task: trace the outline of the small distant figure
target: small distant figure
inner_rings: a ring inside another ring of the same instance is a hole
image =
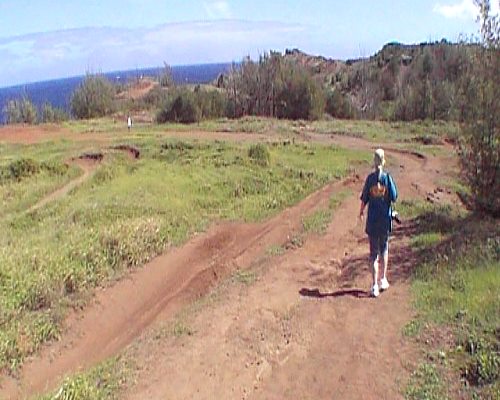
[[[373,285],[370,293],[374,297],[378,297],[380,291],[389,289],[389,283],[387,279],[388,259],[388,242],[389,236],[392,230],[392,224],[393,214],[392,205],[397,199],[397,190],[396,185],[391,175],[384,171],[385,161],[384,149],[377,149],[374,154],[374,170],[366,179],[361,196],[361,202],[359,216],[363,218],[365,206],[368,205],[368,215],[366,223],[366,232],[369,236],[370,250],[370,262],[372,269]],[[382,263],[383,267],[380,285],[378,280],[379,274],[379,261]]]
[[[128,131],[130,131],[132,127],[132,119],[130,115],[128,115],[127,122]]]

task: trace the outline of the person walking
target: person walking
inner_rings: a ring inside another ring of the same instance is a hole
[[[128,131],[130,131],[132,127],[132,120],[130,115],[128,115],[127,122]]]
[[[388,259],[388,241],[392,228],[392,203],[396,201],[398,196],[396,184],[390,174],[384,172],[385,160],[385,154],[383,149],[380,148],[375,151],[373,160],[375,171],[369,174],[366,179],[360,199],[361,201],[359,216],[363,220],[365,207],[368,203],[368,213],[365,231],[369,237],[370,255],[369,259],[372,269],[372,275],[373,281],[371,291],[372,297],[378,297],[380,292],[389,288],[389,283],[387,279]],[[382,278],[378,282],[379,272],[379,261],[382,261],[383,265]]]

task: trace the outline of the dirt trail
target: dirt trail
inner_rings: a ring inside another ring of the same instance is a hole
[[[83,172],[80,176],[72,180],[62,187],[44,197],[37,203],[31,207],[29,209],[27,212],[33,212],[58,199],[63,197],[75,188],[79,186],[89,178],[96,169],[99,164],[95,161],[79,159],[71,162],[81,168]]]
[[[238,268],[246,268],[273,243],[279,245],[287,241],[288,236],[299,229],[303,216],[321,204],[325,207],[334,189],[344,183],[332,184],[313,194],[300,203],[268,221],[258,224],[222,224],[195,238],[179,249],[175,249],[155,259],[143,268],[112,287],[97,293],[94,304],[87,309],[83,315],[77,314],[67,320],[68,329],[62,340],[43,351],[40,356],[25,364],[19,381],[8,379],[4,385],[4,394],[9,397],[27,396],[53,387],[63,376],[89,366],[115,353],[128,344],[156,319],[171,316],[183,306],[207,292],[215,283]]]
[[[254,398],[258,399],[309,398],[338,398],[346,399],[398,398],[398,383],[406,374],[401,368],[410,349],[401,341],[401,328],[410,317],[409,297],[405,279],[413,261],[407,243],[409,227],[404,225],[391,244],[394,253],[391,280],[393,286],[377,300],[368,298],[369,278],[365,235],[356,217],[359,204],[356,196],[363,182],[359,179],[332,184],[313,194],[299,204],[260,224],[221,224],[194,238],[183,247],[170,251],[112,287],[98,292],[92,305],[67,320],[67,329],[61,341],[48,347],[23,367],[19,380],[6,379],[0,392],[5,398],[20,398],[52,388],[66,375],[88,367],[121,350],[139,336],[146,337],[150,325],[170,320],[181,309],[209,291],[216,283],[237,269],[262,268],[262,274],[254,285],[240,292],[236,287],[230,288],[219,304],[193,318],[192,325],[195,333],[188,337],[168,338],[163,341],[145,340],[133,350],[139,368],[143,368],[136,385],[123,396],[127,398],[208,398]],[[328,204],[331,194],[347,187],[355,193],[336,211],[326,235],[308,240],[303,247],[288,251],[284,255],[259,262],[271,245],[284,245],[300,230],[303,216]],[[434,187],[437,165],[415,156],[398,151],[392,154],[397,163],[391,167],[403,198],[422,196]],[[321,137],[326,140],[353,148],[372,148],[373,144],[354,138]]]
[[[123,396],[128,399],[211,399],[215,398],[232,399],[394,399],[401,398],[401,384],[409,374],[405,368],[413,357],[414,350],[404,342],[400,331],[411,315],[407,278],[413,264],[412,254],[408,246],[408,223],[398,228],[392,241],[391,288],[376,300],[369,298],[370,276],[367,261],[367,244],[362,225],[356,218],[359,203],[355,193],[335,213],[325,236],[309,238],[303,247],[288,252],[265,265],[257,282],[247,289],[234,287],[222,295],[222,300],[208,311],[198,313],[188,323],[193,335],[159,341],[146,339],[132,351],[134,359],[143,368],[134,386]],[[417,196],[419,192],[398,172],[394,172],[403,197]],[[422,162],[405,155],[397,158],[407,166],[420,170],[420,178],[425,182]],[[362,181],[348,184],[354,190],[359,189]]]

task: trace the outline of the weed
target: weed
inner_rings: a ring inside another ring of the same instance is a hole
[[[271,156],[269,151],[266,145],[260,143],[249,146],[248,154],[249,158],[259,165],[262,166],[267,166],[270,164]]]
[[[406,399],[411,400],[443,400],[447,399],[445,392],[445,387],[434,364],[421,363],[411,377],[407,388],[405,394]]]
[[[332,195],[329,201],[329,208],[330,210],[334,210],[338,208],[343,201],[352,194],[352,191],[348,190],[344,190],[339,192]]]
[[[184,335],[190,336],[194,334],[194,331],[183,323],[179,321],[177,321],[174,325],[172,329],[172,334],[176,337],[186,336]]]
[[[421,326],[421,321],[417,319],[413,319],[407,323],[403,328],[402,332],[404,336],[409,337],[414,337],[418,335],[422,327]]]
[[[302,222],[303,226],[304,232],[308,233],[312,233],[323,234],[326,230],[330,221],[332,215],[330,210],[318,210],[313,213],[305,217]]]
[[[267,248],[266,253],[271,256],[279,256],[285,253],[285,248],[282,246],[276,245],[272,245]]]
[[[234,276],[236,280],[237,281],[246,285],[250,285],[256,281],[257,277],[256,273],[254,271],[246,270],[237,270],[234,275]]]
[[[131,374],[131,365],[129,365],[122,359],[118,358],[114,358],[100,364],[89,371],[66,378],[60,387],[50,394],[38,397],[38,400],[73,400],[77,399],[88,400],[110,400],[115,398],[119,390],[125,386],[127,379]]]

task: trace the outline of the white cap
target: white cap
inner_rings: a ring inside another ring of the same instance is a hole
[[[374,156],[374,164],[375,168],[380,168],[384,166],[385,164],[385,153],[383,149],[379,148],[375,151]]]

